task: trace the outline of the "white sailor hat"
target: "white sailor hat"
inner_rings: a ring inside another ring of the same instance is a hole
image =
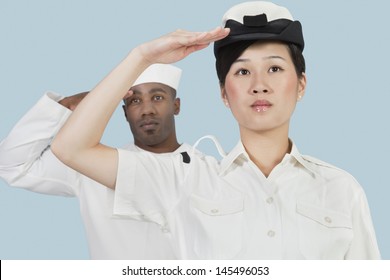
[[[167,85],[176,90],[178,89],[179,84],[181,76],[182,70],[179,68],[170,64],[153,64],[147,68],[137,79],[132,86],[134,86],[145,83],[159,83]]]

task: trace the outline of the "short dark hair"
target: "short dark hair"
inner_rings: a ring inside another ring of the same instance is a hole
[[[241,41],[230,44],[223,47],[219,49],[218,54],[216,58],[216,70],[219,81],[222,87],[225,83],[226,76],[229,71],[231,66],[236,59],[250,46],[255,43],[260,42],[267,42],[269,41],[257,40],[248,40],[246,41]],[[287,43],[281,42],[287,45],[288,49],[296,71],[298,77],[300,78],[305,71],[306,71],[305,60],[301,50],[298,46],[292,43]]]

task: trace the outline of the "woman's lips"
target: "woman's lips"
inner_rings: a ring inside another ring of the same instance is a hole
[[[265,100],[257,100],[250,106],[257,112],[264,112],[268,110],[272,105],[269,101]]]

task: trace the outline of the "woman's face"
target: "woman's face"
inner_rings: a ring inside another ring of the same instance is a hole
[[[278,129],[288,129],[290,118],[294,110],[297,101],[303,96],[306,84],[306,78],[304,74],[299,79],[289,52],[288,47],[284,44],[276,42],[270,43],[255,43],[245,50],[232,65],[226,77],[225,83],[221,90],[222,97],[226,105],[230,108],[240,127],[240,131],[247,130],[262,132]]]

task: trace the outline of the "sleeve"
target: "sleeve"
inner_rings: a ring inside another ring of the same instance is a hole
[[[180,188],[184,172],[183,166],[181,163],[180,154],[160,155],[147,152],[134,152],[118,149],[118,170],[115,191],[114,206],[113,215],[139,220],[155,222],[161,226],[165,226],[167,222],[167,215],[169,211],[176,203],[181,193]]]
[[[357,182],[355,183],[358,184],[358,190],[355,197],[353,201],[352,215],[353,231],[354,236],[350,247],[346,256],[346,259],[360,259],[364,260],[375,259],[381,259],[380,253],[377,242],[374,228],[371,216],[367,199],[363,189]]]
[[[68,196],[75,196],[77,191],[76,186],[79,179],[80,175],[60,162],[51,152],[49,146],[52,139],[70,115],[71,111],[57,103],[62,97],[50,92],[44,95],[19,121],[12,129],[7,137],[0,142],[0,176],[11,186],[24,188],[36,192],[48,194]]]

